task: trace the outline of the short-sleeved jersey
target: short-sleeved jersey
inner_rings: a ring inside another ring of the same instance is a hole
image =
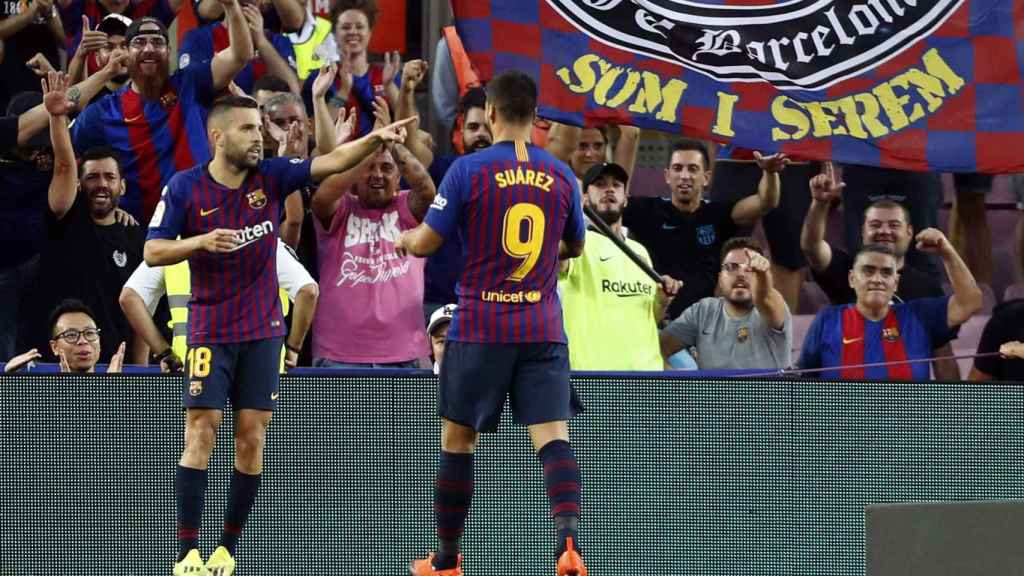
[[[234,343],[281,336],[286,332],[278,296],[276,260],[278,225],[281,220],[284,199],[289,193],[310,184],[310,161],[280,158],[261,161],[238,189],[228,188],[214,181],[205,164],[175,175],[168,184],[152,219],[147,239],[183,239],[203,234],[218,228],[237,230],[243,242],[234,251],[227,253],[197,252],[188,260],[191,272],[191,300],[189,306],[189,345],[200,344]]]
[[[506,141],[458,159],[449,170],[425,219],[425,223],[449,241],[460,239],[466,262],[457,286],[458,305],[447,338],[454,341],[485,343],[566,342],[560,301],[557,292],[559,241],[578,242],[584,240],[585,228],[578,185],[569,167],[541,148],[521,142]]]
[[[568,260],[568,269],[558,279],[569,349],[570,366],[573,370],[660,371],[665,367],[660,351],[655,314],[658,285],[633,262],[604,234],[590,230],[586,232],[586,248],[580,257]],[[650,259],[645,248],[637,242],[626,238],[626,243],[649,264]]]
[[[211,62],[194,62],[170,77],[160,99],[150,100],[131,89],[130,83],[87,107],[71,126],[76,153],[81,154],[91,147],[103,145],[111,147],[117,152],[127,186],[119,206],[143,221],[148,220],[160,198],[161,190],[175,173],[208,161],[212,157],[206,131],[206,116],[214,95]]]
[[[212,24],[193,29],[186,34],[179,52],[179,69],[186,69],[193,63],[211,60],[215,54],[230,47],[228,28],[221,22]],[[252,93],[254,81],[267,73],[267,67],[263,59],[258,56],[251,61],[235,76],[234,83],[247,93]],[[293,69],[296,67],[294,51],[291,43],[286,36],[267,30],[265,35],[278,53]]]
[[[856,300],[856,295],[849,283],[848,275],[855,263],[855,257],[844,250],[833,248],[831,260],[828,267],[821,273],[811,270],[813,279],[818,283],[833,305],[847,304]],[[907,262],[899,272],[900,275],[896,291],[893,298],[894,302],[905,302],[928,298],[940,298],[945,295],[941,285],[933,281],[931,274],[914,266]],[[936,342],[936,349],[958,337],[959,327],[949,330],[946,337]]]
[[[892,305],[898,323],[899,333],[890,337],[901,338],[908,360],[931,358],[932,351],[949,333],[947,312],[949,297],[915,299]],[[840,379],[839,367],[843,366],[843,348],[847,345],[861,342],[845,342],[843,331],[843,311],[854,304],[832,306],[821,310],[812,322],[804,341],[798,366],[803,369],[836,367],[836,370],[823,372],[818,377],[825,379]],[[864,319],[863,344],[863,364],[892,361],[886,358],[882,339],[885,321],[873,321],[857,315]],[[927,361],[910,364],[913,380],[926,381],[930,379],[930,365]],[[865,378],[875,380],[889,380],[888,369],[885,365],[865,368]]]
[[[641,243],[645,245],[652,258],[655,270],[683,281],[683,286],[669,308],[669,318],[675,318],[684,310],[701,299],[714,295],[720,264],[720,251],[726,241],[737,234],[739,230],[731,215],[736,202],[703,201],[694,213],[684,213],[677,209],[668,198],[635,197],[630,199],[623,216],[623,222]]]

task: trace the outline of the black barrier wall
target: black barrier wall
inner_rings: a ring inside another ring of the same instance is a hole
[[[600,576],[813,574],[860,575],[864,573],[864,505],[883,502],[1017,498],[1024,496],[1024,395],[1018,386],[918,384],[796,383],[784,381],[687,380],[642,377],[584,377],[575,381],[589,409],[571,425],[583,472],[583,545],[590,572]],[[0,502],[0,576],[57,574],[165,576],[170,573],[175,543],[173,472],[183,442],[178,380],[160,376],[85,377],[23,376],[0,378]],[[238,575],[401,575],[410,560],[433,546],[432,481],[437,459],[439,424],[435,414],[436,381],[430,376],[284,378],[280,406],[271,426],[263,487],[240,547]],[[464,570],[471,576],[552,574],[553,536],[541,474],[525,432],[506,418],[499,434],[484,437],[477,459],[476,492],[466,534]],[[219,534],[231,465],[231,428],[227,418],[214,456],[202,537],[204,554],[210,554]]]

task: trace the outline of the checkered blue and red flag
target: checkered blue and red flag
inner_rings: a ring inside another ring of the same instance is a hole
[[[578,125],[600,119],[704,138],[764,152],[782,151],[798,157],[915,170],[1000,173],[1024,172],[1024,94],[1024,0],[501,0],[451,0],[458,32],[473,64],[483,80],[507,69],[522,69],[538,79],[541,117]]]

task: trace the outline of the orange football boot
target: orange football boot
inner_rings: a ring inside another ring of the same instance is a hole
[[[587,576],[587,570],[580,555],[574,550],[572,537],[568,537],[566,543],[566,549],[560,556],[557,563],[557,576]]]
[[[457,557],[457,563],[454,568],[439,570],[435,568],[432,563],[435,553],[430,553],[427,558],[415,560],[409,565],[409,572],[410,576],[464,576],[461,567],[461,563],[462,557],[460,553]]]

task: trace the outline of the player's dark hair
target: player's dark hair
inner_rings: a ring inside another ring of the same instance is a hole
[[[290,89],[287,83],[281,77],[271,74],[266,74],[260,77],[253,83],[252,93],[254,94],[261,90],[275,92],[289,92]]]
[[[208,127],[212,127],[220,116],[228,112],[233,109],[259,109],[259,104],[254,98],[247,96],[228,95],[215,101],[211,110],[208,116],[207,123]]]
[[[104,145],[105,146],[95,146],[88,149],[79,157],[80,162],[79,169],[79,177],[81,178],[84,174],[84,167],[86,162],[107,159],[109,158],[114,160],[117,167],[119,177],[123,177],[122,166],[116,151],[112,148]]]
[[[727,255],[734,250],[739,250],[748,249],[756,252],[764,256],[764,250],[756,240],[751,237],[743,236],[729,239],[723,246],[720,253],[720,261],[724,261]]]
[[[895,201],[889,200],[880,200],[870,204],[865,210],[862,218],[862,222],[866,221],[867,212],[872,209],[881,209],[885,210],[892,209],[900,209],[903,215],[905,224],[911,225],[911,219],[909,209],[905,205]]]
[[[380,13],[380,9],[375,0],[337,0],[333,8],[330,13],[330,19],[332,31],[336,28],[338,17],[344,12],[350,10],[357,10],[364,13],[368,21],[368,25],[372,29],[375,25]]]
[[[477,108],[484,109],[486,104],[487,94],[486,90],[482,87],[473,87],[468,90],[461,98],[458,104],[457,113],[464,116],[470,109]]]
[[[676,142],[672,148],[669,161],[671,164],[671,155],[678,151],[697,151],[702,154],[704,171],[710,169],[710,156],[708,148],[705,142],[695,139],[685,138]]]
[[[487,85],[487,100],[495,109],[500,117],[511,124],[522,125],[532,123],[536,113],[538,93],[535,81],[526,73],[516,70],[508,70],[490,80]]]
[[[77,299],[70,298],[61,301],[51,313],[49,319],[49,329],[51,336],[55,336],[54,331],[61,316],[71,313],[82,313],[88,315],[95,323],[95,316],[91,308],[82,301]]]

